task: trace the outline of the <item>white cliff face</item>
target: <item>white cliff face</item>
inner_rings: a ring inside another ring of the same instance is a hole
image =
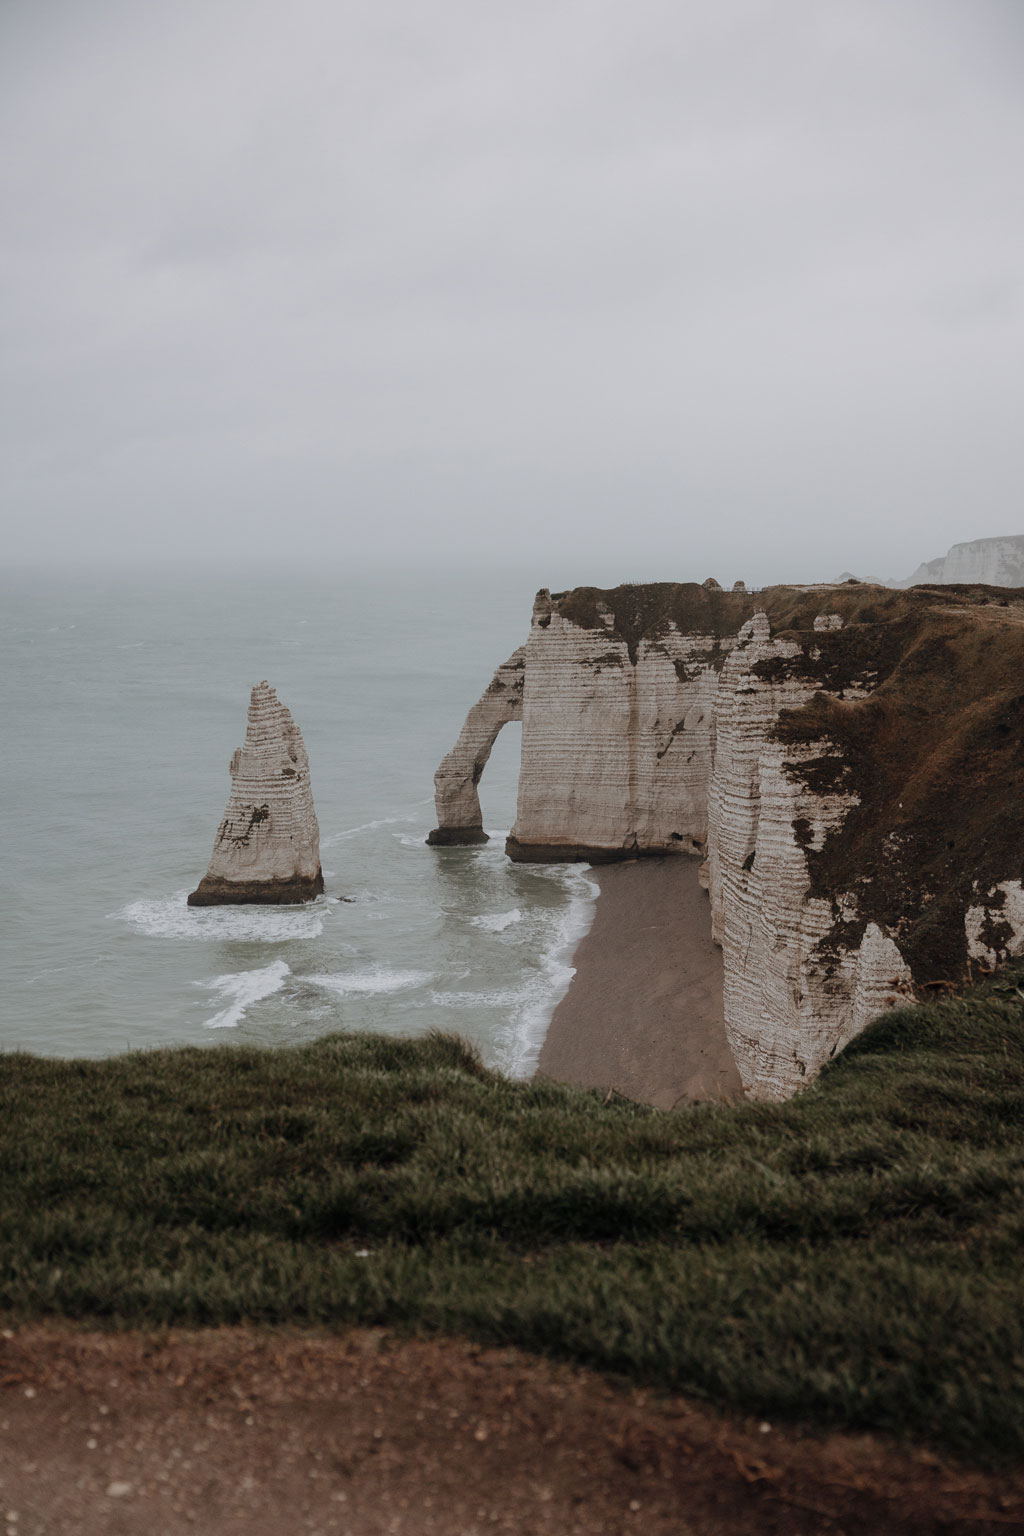
[[[191,905],[246,903],[293,903],[311,899],[324,890],[319,853],[319,832],[313,804],[307,755],[298,726],[265,680],[252,689],[245,743],[231,758],[231,797],[218,830],[207,874],[188,898]]]
[[[716,712],[716,742],[711,781],[706,879],[711,897],[713,938],[723,947],[725,1028],[745,1088],[751,1097],[784,1098],[819,1071],[867,1020],[858,1022],[868,997],[881,1008],[899,996],[876,987],[876,960],[896,977],[907,971],[900,959],[878,949],[879,929],[855,951],[830,949],[827,944],[837,920],[857,921],[855,897],[828,900],[811,895],[806,850],[819,850],[857,802],[853,794],[808,792],[798,771],[801,763],[826,759],[835,752],[828,740],[784,747],[771,736],[781,710],[800,708],[817,691],[815,682],[789,675],[785,664],[801,653],[796,642],[772,639],[767,615],[760,613],[744,625],[723,672]],[[781,663],[778,681],[772,681],[772,663]]]
[[[879,1012],[912,1001],[909,955],[930,953],[920,940],[921,889],[908,896],[922,855],[933,860],[924,902],[941,915],[941,882],[958,851],[947,819],[932,836],[919,801],[902,808],[900,773],[917,796],[922,768],[935,774],[935,804],[949,791],[932,732],[925,758],[908,756],[897,727],[903,696],[893,689],[868,722],[898,755],[881,792],[877,774],[856,770],[883,819],[846,828],[850,815],[864,816],[844,753],[864,741],[865,717],[857,708],[896,667],[916,598],[784,588],[769,599],[782,631],[774,635],[767,611],[753,613],[745,596],[669,587],[538,596],[521,665],[522,753],[517,820],[506,846],[513,859],[604,859],[668,852],[703,853],[713,938],[723,947],[725,1027],[745,1089],[752,1098],[783,1098],[805,1084]],[[1024,881],[1008,880],[978,891],[966,919],[968,953],[987,964],[1024,952]],[[475,783],[507,699],[476,715],[438,774],[438,809],[459,826],[476,803]],[[945,656],[950,624],[925,593],[919,601],[937,655]],[[995,742],[1011,739],[1013,699],[992,704],[988,727]],[[899,828],[903,814],[925,828],[917,838]],[[922,653],[911,646],[910,699]],[[1010,640],[998,686],[1014,673]],[[1005,869],[1018,874],[1015,849],[1007,847]],[[964,653],[971,668],[988,643]]]
[[[435,805],[439,825],[430,834],[428,840],[433,845],[469,844],[486,842],[477,787],[499,731],[507,722],[522,719],[525,647],[521,647],[496,671],[487,689],[470,711],[454,748],[445,757],[435,775]]]
[[[853,996],[848,1029],[835,1048],[840,1048],[862,1031],[879,1014],[893,1006],[906,1006],[913,1002],[912,975],[894,940],[875,923],[869,923],[855,957]]]
[[[989,890],[984,900],[968,908],[965,921],[969,957],[992,969],[1002,961],[1024,954],[1024,884],[1019,881],[1003,881]]]
[[[917,584],[979,584],[1016,587],[1024,586],[1024,534],[975,540],[953,545],[945,556],[922,564],[901,586],[907,587]]]
[[[793,660],[799,649],[794,643],[772,641],[767,614],[758,613],[740,629],[737,645],[723,670],[722,684],[715,711],[715,753],[710,768],[707,857],[704,875],[712,900],[712,931],[715,942],[723,943],[726,908],[750,883],[761,819],[761,761],[769,733],[782,707],[799,707],[812,693],[802,681],[789,680],[776,686],[763,681],[752,669],[762,662]]]
[[[620,857],[630,852],[697,851],[706,838],[708,785],[713,741],[713,707],[724,650],[712,636],[682,634],[672,626],[655,640],[639,640],[634,661],[626,641],[613,632],[611,613],[602,613],[599,628],[583,628],[563,617],[544,595],[538,601],[526,653],[523,741],[517,816],[507,847],[514,858],[539,859]]]

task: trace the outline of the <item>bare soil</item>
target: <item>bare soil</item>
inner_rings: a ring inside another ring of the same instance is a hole
[[[816,1436],[754,1421],[726,1419],[681,1398],[663,1398],[508,1351],[487,1351],[464,1343],[408,1341],[370,1330],[334,1337],[235,1329],[201,1333],[101,1334],[35,1326],[0,1336],[0,1530],[7,1536],[149,1536],[320,1533],[481,1536],[486,1532],[730,1536],[781,1533],[880,1536],[884,1533],[1024,1532],[1024,1472],[989,1475],[866,1437]]]

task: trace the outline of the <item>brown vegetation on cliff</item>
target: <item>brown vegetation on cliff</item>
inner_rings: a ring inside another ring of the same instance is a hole
[[[827,741],[833,750],[790,771],[812,790],[853,792],[859,802],[820,850],[806,849],[812,893],[824,897],[855,890],[860,914],[853,933],[838,915],[832,941],[845,948],[856,942],[869,920],[891,931],[918,982],[956,979],[968,971],[965,915],[999,881],[1024,877],[1024,592],[1003,607],[984,591],[944,601],[942,595],[922,589],[905,595],[911,603],[885,603],[872,623],[801,639],[802,651],[791,665],[804,667],[826,687],[801,709],[783,713],[775,732],[787,744]],[[841,691],[874,672],[878,678],[868,698],[843,699]]]

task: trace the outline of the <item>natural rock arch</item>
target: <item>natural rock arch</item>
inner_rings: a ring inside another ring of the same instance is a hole
[[[521,647],[496,671],[485,692],[469,712],[456,744],[443,760],[435,775],[435,803],[439,825],[429,834],[428,842],[433,845],[468,845],[486,842],[477,787],[499,732],[509,721],[522,720],[525,667],[525,647]]]

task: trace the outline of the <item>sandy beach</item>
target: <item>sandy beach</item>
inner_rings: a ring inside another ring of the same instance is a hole
[[[708,896],[699,884],[697,860],[678,856],[605,865],[592,872],[601,889],[593,924],[574,954],[575,977],[554,1014],[539,1059],[538,1074],[576,1085],[614,1091],[631,1099],[665,1109],[696,1100],[734,1099],[741,1096],[741,1083],[726,1040],[723,1020],[721,951],[711,941]]]

